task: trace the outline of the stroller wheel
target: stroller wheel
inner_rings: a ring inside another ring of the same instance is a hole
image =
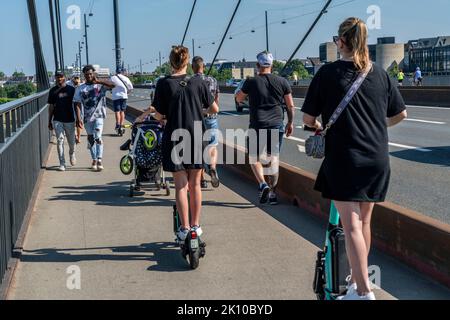
[[[125,175],[129,175],[133,172],[134,166],[133,159],[128,155],[122,158],[120,162],[120,168],[121,172]]]

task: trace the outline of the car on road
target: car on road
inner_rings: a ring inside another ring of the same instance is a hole
[[[145,80],[143,84],[145,86],[147,86],[153,88],[154,86],[153,81],[149,80]]]
[[[245,109],[249,109],[249,103],[248,96],[242,103],[238,103],[235,98],[235,102],[236,110],[237,112],[241,112]],[[245,82],[245,79],[238,84],[238,85],[235,91],[235,95],[241,90]]]
[[[237,87],[243,82],[240,80],[235,79],[231,79],[227,81],[226,84],[227,87]]]

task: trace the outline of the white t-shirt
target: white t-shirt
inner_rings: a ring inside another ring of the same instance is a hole
[[[115,86],[112,90],[112,99],[115,100],[124,99],[128,99],[128,94],[132,89],[133,91],[133,86],[129,78],[123,75],[116,75],[111,77],[111,81],[115,84]]]

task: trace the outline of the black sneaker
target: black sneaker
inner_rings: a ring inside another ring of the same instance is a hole
[[[260,204],[266,204],[268,200],[268,196],[270,191],[270,187],[266,184],[263,185],[263,186],[259,188],[259,194]]]
[[[269,198],[269,204],[272,205],[278,205],[278,201],[277,196],[276,194],[272,194]]]
[[[201,183],[201,188],[203,189],[207,189],[208,188],[208,184],[206,180],[202,180]]]
[[[214,188],[218,188],[220,185],[220,181],[218,176],[217,171],[216,169],[211,169],[210,172],[211,179],[212,185]]]

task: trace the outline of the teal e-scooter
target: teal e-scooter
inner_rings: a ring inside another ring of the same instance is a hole
[[[331,203],[330,214],[324,250],[318,252],[317,257],[315,274],[313,288],[318,300],[336,300],[337,296],[345,295],[347,290],[347,278],[350,273],[350,268],[347,257],[345,245],[345,238],[344,231],[340,222],[340,215],[333,201]]]

